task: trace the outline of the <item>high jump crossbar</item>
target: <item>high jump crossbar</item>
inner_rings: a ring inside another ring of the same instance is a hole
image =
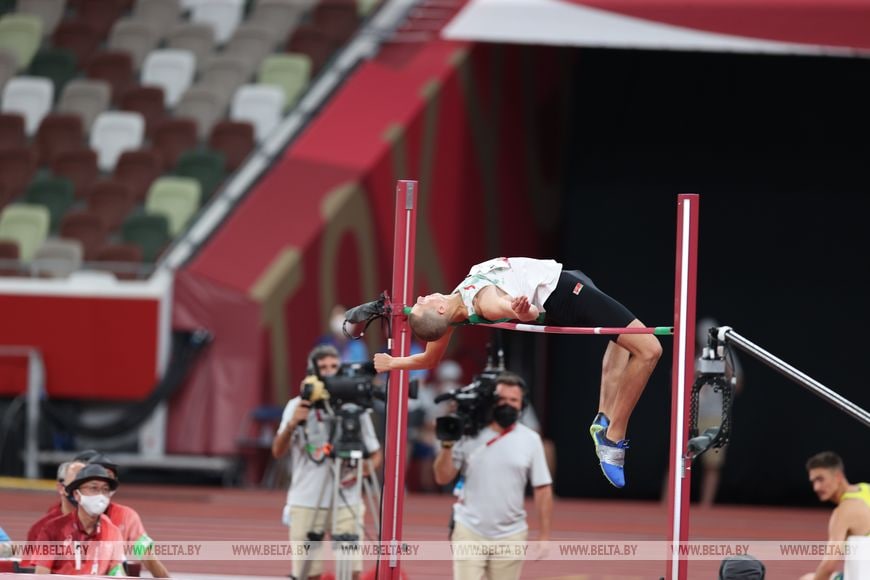
[[[694,345],[699,201],[698,194],[679,194],[678,199],[674,310],[674,327],[600,328],[569,328],[507,322],[494,322],[487,326],[530,332],[572,334],[649,334],[674,336],[674,348],[672,382],[671,446],[669,465],[669,506],[672,524],[669,534],[673,549],[669,556],[667,574],[668,580],[687,580],[687,561],[679,558],[678,545],[688,540],[689,481],[691,464],[687,458],[688,429],[691,379],[694,372],[694,351],[689,352],[688,345]],[[391,318],[391,336],[387,346],[393,356],[409,356],[411,337],[406,313],[413,301],[413,290],[417,197],[417,181],[399,180],[396,189],[392,299],[395,306]],[[387,414],[381,539],[393,548],[398,547],[402,537],[402,519],[404,495],[404,464],[407,421],[408,370],[391,370],[389,376]],[[400,580],[400,564],[396,549],[391,549],[389,555],[382,555],[378,562],[378,579]]]

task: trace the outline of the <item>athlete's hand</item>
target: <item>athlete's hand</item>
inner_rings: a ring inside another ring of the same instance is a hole
[[[512,299],[511,303],[511,307],[519,320],[525,322],[535,320],[538,316],[538,309],[529,302],[528,297],[524,296],[520,296]]]
[[[375,368],[378,373],[385,372],[392,370],[393,357],[391,355],[384,353],[376,353],[374,356],[374,362]]]

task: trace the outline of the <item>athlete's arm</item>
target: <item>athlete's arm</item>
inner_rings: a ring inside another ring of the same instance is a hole
[[[536,320],[540,314],[537,307],[531,304],[526,296],[513,297],[506,294],[499,295],[498,291],[495,287],[491,286],[479,291],[477,302],[477,308],[486,319],[495,320],[506,318],[519,320],[525,322]]]
[[[421,370],[434,368],[439,363],[447,349],[454,328],[449,328],[442,337],[435,341],[427,343],[424,352],[404,357],[394,357],[385,353],[376,353],[374,357],[374,362],[377,372],[384,372],[392,370]]]
[[[820,563],[813,576],[813,580],[828,580],[843,564],[842,560],[837,558],[837,554],[842,554],[844,549],[844,543],[847,537],[849,527],[848,525],[847,510],[842,509],[844,506],[834,509],[829,522],[828,541],[828,553]]]

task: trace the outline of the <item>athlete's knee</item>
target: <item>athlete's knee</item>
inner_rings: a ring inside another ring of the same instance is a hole
[[[662,353],[662,347],[660,342],[656,337],[649,335],[645,335],[641,343],[638,355],[640,357],[647,362],[653,365],[656,364],[661,357]]]

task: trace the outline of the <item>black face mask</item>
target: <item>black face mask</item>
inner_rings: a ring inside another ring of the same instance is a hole
[[[518,420],[519,412],[516,408],[510,405],[505,404],[496,406],[493,412],[493,419],[501,428],[507,428],[514,424]]]

